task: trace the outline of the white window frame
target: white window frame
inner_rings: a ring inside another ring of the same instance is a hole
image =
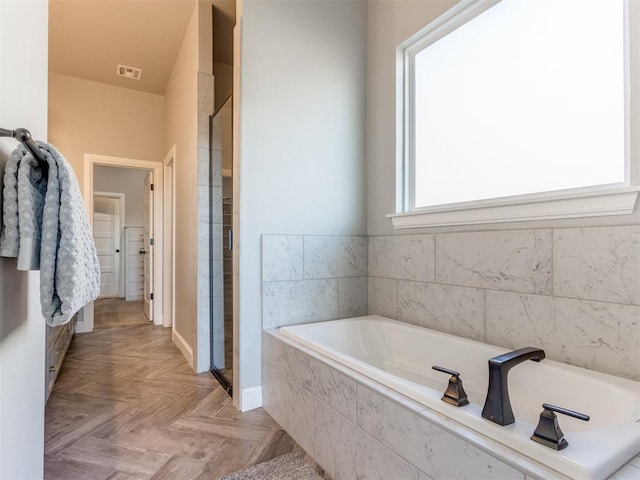
[[[632,158],[631,153],[630,119],[631,115],[629,66],[630,58],[629,25],[640,15],[640,11],[630,12],[628,0],[624,1],[626,19],[624,37],[625,59],[625,182],[614,185],[602,185],[551,192],[545,192],[419,208],[414,207],[415,194],[413,178],[414,172],[414,112],[413,59],[418,52],[503,0],[463,0],[458,4],[400,45],[397,50],[397,76],[396,155],[397,159],[396,180],[397,184],[396,213],[387,215],[396,229],[441,226],[467,225],[540,220],[548,220],[632,214],[640,191],[640,158]],[[640,65],[635,65],[637,73]],[[640,115],[636,113],[636,123]],[[634,107],[638,110],[638,101]]]

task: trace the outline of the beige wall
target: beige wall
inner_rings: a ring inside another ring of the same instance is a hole
[[[188,344],[194,354],[196,341],[194,330],[196,310],[196,241],[197,215],[196,211],[197,193],[197,156],[198,104],[197,100],[198,58],[198,12],[196,6],[184,36],[182,45],[169,80],[165,94],[165,106],[164,115],[166,119],[164,151],[168,151],[172,145],[176,145],[176,154],[174,164],[175,187],[175,287],[175,330]],[[193,366],[193,357],[189,361]]]
[[[151,94],[58,74],[49,73],[49,140],[65,157],[72,165],[82,186],[84,180],[83,163],[84,154],[89,153],[155,161],[162,161],[166,153],[164,138],[164,96]]]

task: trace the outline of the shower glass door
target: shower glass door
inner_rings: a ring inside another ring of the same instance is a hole
[[[232,182],[232,102],[230,96],[222,106],[210,117],[210,170],[212,190],[210,194],[210,254],[211,270],[210,280],[211,288],[211,371],[230,394],[233,380],[232,357],[233,340],[232,313],[232,300],[233,296],[232,283]],[[213,272],[219,271],[219,258],[222,258],[222,286],[219,276]],[[214,191],[220,188],[220,179],[213,176],[222,174],[222,193]]]

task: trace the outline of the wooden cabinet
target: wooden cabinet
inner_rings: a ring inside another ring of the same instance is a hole
[[[66,353],[74,334],[77,320],[77,313],[67,324],[55,327],[47,326],[47,347],[45,357],[45,401],[48,399],[61,367]]]

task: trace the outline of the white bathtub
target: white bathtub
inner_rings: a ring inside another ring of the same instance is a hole
[[[509,391],[516,422],[508,426],[500,426],[481,417],[488,381],[488,359],[509,350],[388,319],[380,316],[363,317],[280,328],[281,334],[337,361],[456,421],[562,473],[574,479],[604,479],[640,452],[640,383],[544,359],[541,363],[527,361],[513,368],[509,374]],[[559,422],[570,446],[558,452],[530,440],[542,408],[542,403],[549,403],[588,414],[591,418],[589,423],[558,414]],[[459,371],[470,402],[468,406],[457,408],[440,400],[447,386],[449,376],[432,370],[433,364]],[[544,349],[544,345],[520,345],[539,347]]]

